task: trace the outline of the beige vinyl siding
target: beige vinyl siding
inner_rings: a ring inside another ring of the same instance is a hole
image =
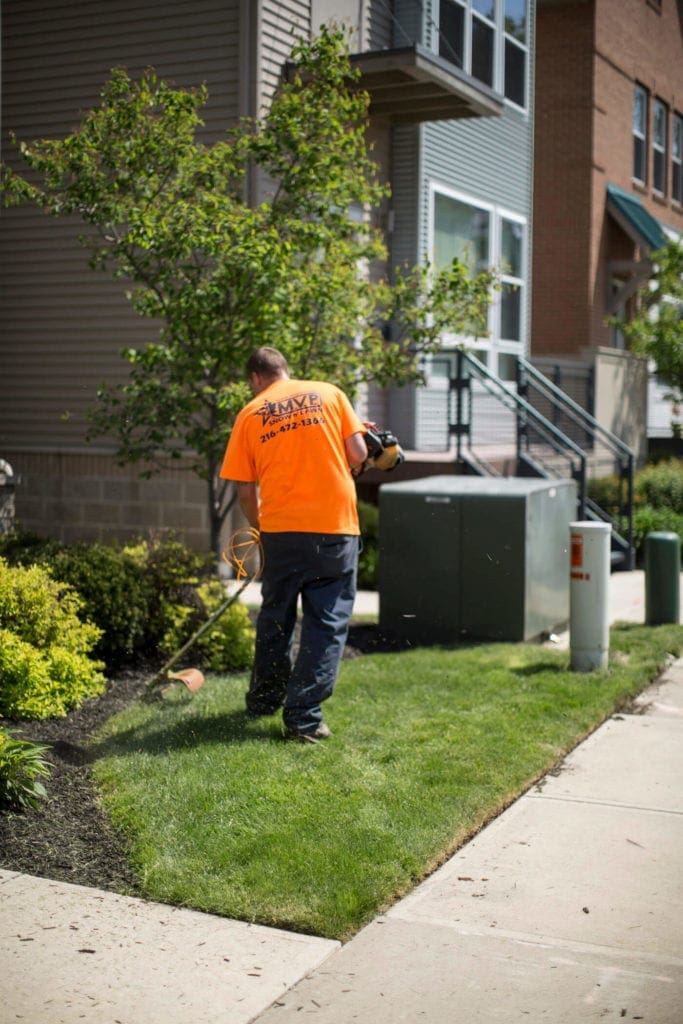
[[[392,46],[392,28],[393,22],[391,10],[391,0],[371,0],[363,5],[365,17],[364,28],[363,48],[370,51],[380,50]]]
[[[261,103],[267,106],[281,79],[282,68],[297,40],[310,38],[311,24],[310,3],[299,0],[289,0],[285,3],[274,0],[263,0],[261,10],[260,51]]]
[[[238,109],[238,0],[149,0],[144,5],[132,0],[83,0],[69,3],[52,0],[4,0],[2,12],[2,157],[13,165],[21,166],[9,139],[10,131],[25,139],[65,136],[96,101],[113,65],[125,66],[133,77],[152,65],[159,75],[184,88],[206,82],[211,97],[204,111],[203,141],[214,141],[236,117]],[[49,218],[27,207],[2,212],[0,216],[0,374],[4,396],[0,411],[0,448],[77,450],[85,444],[85,410],[92,404],[100,381],[124,382],[127,366],[118,353],[125,347],[141,346],[158,335],[154,324],[134,315],[125,296],[126,285],[87,268],[87,253],[77,242],[82,223]]]

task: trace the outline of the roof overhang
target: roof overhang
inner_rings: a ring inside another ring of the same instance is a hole
[[[355,54],[351,56],[351,65],[360,71],[360,86],[368,92],[370,97],[369,115],[394,123],[409,123],[466,118],[499,116],[503,110],[503,99],[491,89],[463,72],[456,66],[418,44],[407,47]]]
[[[658,220],[646,210],[639,197],[615,186],[607,184],[607,209],[610,215],[628,236],[641,248],[647,253],[654,251],[663,247],[667,241],[667,236]]]
[[[654,270],[651,254],[665,245],[667,241],[667,236],[661,224],[645,208],[639,197],[616,186],[607,184],[606,210],[611,217],[640,250],[642,257],[638,260],[614,260],[607,263],[611,279],[608,283],[607,307],[609,315],[615,315],[652,275]],[[614,288],[616,281],[620,281],[619,286]]]

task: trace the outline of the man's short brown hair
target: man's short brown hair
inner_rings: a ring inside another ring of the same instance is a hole
[[[256,349],[250,356],[247,362],[246,368],[248,376],[254,373],[266,377],[275,377],[279,376],[283,373],[289,375],[289,368],[286,360],[282,354],[276,349],[271,347],[264,346]]]

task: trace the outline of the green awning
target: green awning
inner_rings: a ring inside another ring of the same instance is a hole
[[[607,208],[609,212],[626,233],[639,245],[644,245],[649,251],[661,249],[667,243],[667,237],[658,221],[644,207],[639,197],[615,186],[607,184]]]

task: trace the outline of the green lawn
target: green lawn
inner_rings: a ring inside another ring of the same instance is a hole
[[[453,648],[426,648],[345,660],[335,694],[324,709],[334,737],[316,746],[284,743],[279,717],[248,722],[242,712],[246,676],[211,676],[193,699],[180,692],[162,704],[136,704],[108,723],[94,746],[96,775],[113,819],[130,837],[144,892],[151,899],[344,940],[403,893],[545,772],[610,714],[643,689],[664,665],[667,654],[683,652],[683,627],[622,626],[612,631],[610,669],[588,674],[570,673],[568,653],[533,645],[495,644]]]

